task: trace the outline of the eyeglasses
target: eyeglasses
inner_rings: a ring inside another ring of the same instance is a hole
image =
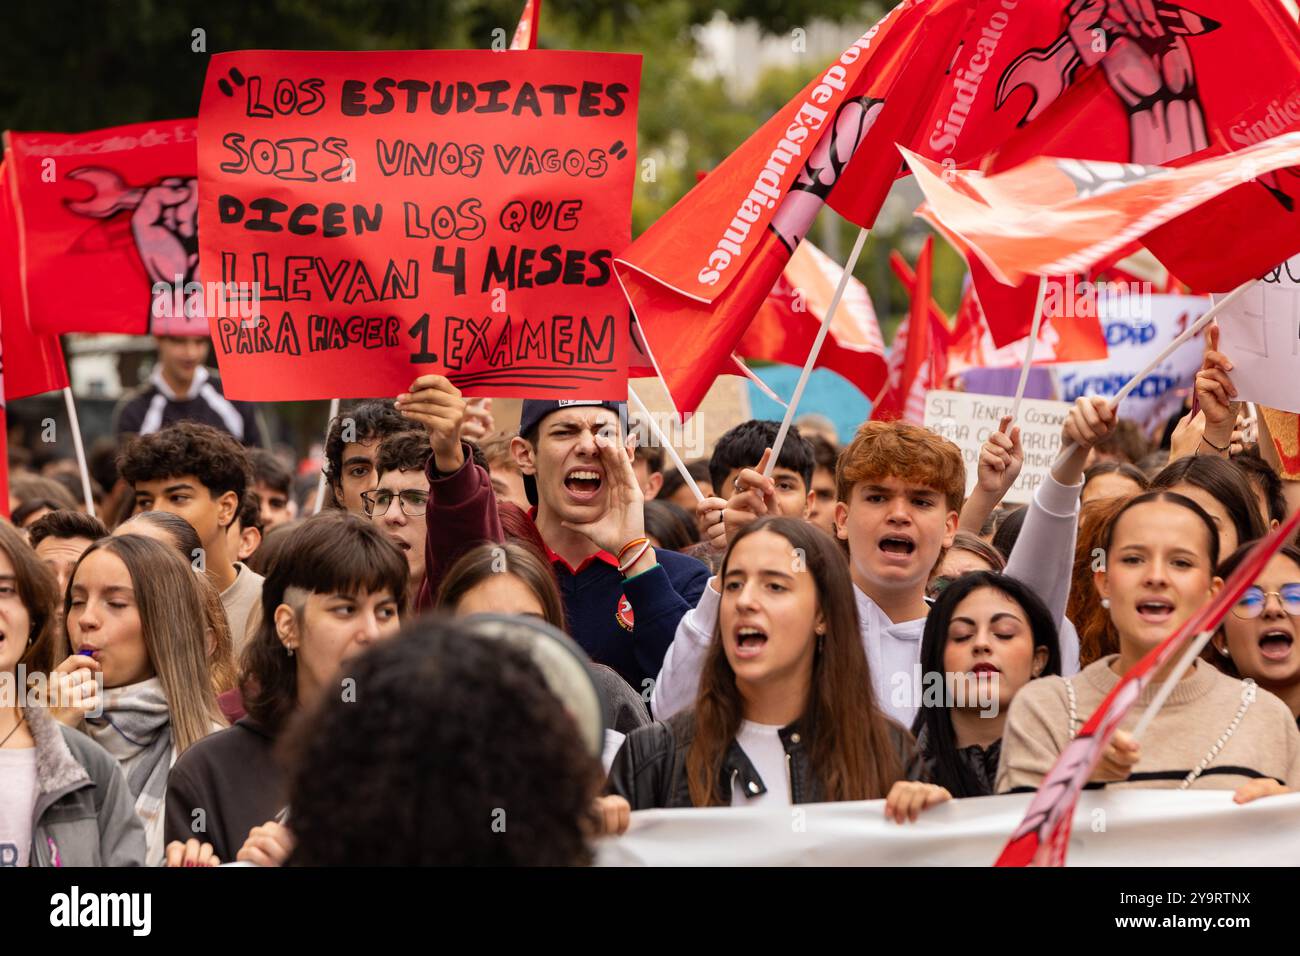
[[[1282,585],[1279,591],[1264,592],[1259,586],[1249,586],[1233,608],[1233,615],[1241,619],[1253,619],[1259,617],[1263,612],[1270,596],[1278,597],[1280,605],[1286,613],[1294,617],[1300,617],[1300,583],[1288,583]]]
[[[399,499],[401,512],[408,517],[424,516],[429,493],[415,490],[405,490],[395,495],[391,490],[365,491],[361,495],[366,515],[371,517],[386,515],[395,497]]]

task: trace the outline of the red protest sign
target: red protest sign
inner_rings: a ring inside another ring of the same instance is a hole
[[[362,53],[245,52],[214,55],[203,90],[199,151],[202,278],[259,301],[208,318],[227,395],[239,399],[284,400],[395,395],[421,373],[444,373],[467,394],[515,397],[625,398],[631,313],[613,278],[612,259],[629,240],[640,57],[578,52],[439,51]]]
[[[21,279],[26,289],[29,319],[33,331],[46,333],[89,332],[207,334],[202,313],[185,315],[185,288],[196,281],[197,258],[196,123],[192,118],[130,125],[77,134],[6,132],[7,164],[14,179],[14,208],[20,234]],[[177,292],[155,299],[153,291],[159,283]]]

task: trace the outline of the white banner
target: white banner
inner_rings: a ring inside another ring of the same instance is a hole
[[[883,801],[813,804],[777,809],[715,808],[633,812],[628,833],[598,842],[598,866],[991,866],[1021,820],[1032,793],[954,800],[922,812],[917,822],[900,825],[884,818]],[[1245,805],[1234,805],[1231,790],[1085,791],[1075,812],[1067,864],[1077,866],[1300,866],[1300,793],[1264,798]]]
[[[1300,389],[1297,385],[1297,373],[1300,369],[1300,278],[1300,255],[1280,265],[1219,314],[1220,349],[1234,365],[1231,378],[1238,391],[1238,398],[1286,411],[1300,412]]]
[[[966,495],[970,494],[976,483],[980,449],[991,433],[997,430],[1001,418],[1012,413],[1014,397],[932,390],[925,395],[925,426],[953,442],[961,449],[966,469]],[[1021,442],[1024,453],[1024,465],[1016,481],[1003,500],[1008,503],[1028,503],[1050,470],[1060,447],[1062,426],[1071,407],[1068,403],[1026,398],[1021,405],[1017,423],[1021,430]]]
[[[1133,309],[1121,302],[1099,299],[1098,309],[1110,356],[1102,361],[1059,364],[1055,366],[1060,398],[1071,403],[1081,395],[1113,396],[1166,346],[1210,307],[1210,298],[1196,296],[1152,295],[1141,298],[1150,308]],[[1191,388],[1202,360],[1203,338],[1202,332],[1178,349],[1140,382],[1120,406],[1120,416],[1134,420],[1148,434],[1160,427],[1180,408],[1187,390]]]

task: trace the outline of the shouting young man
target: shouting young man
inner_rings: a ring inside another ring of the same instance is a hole
[[[650,547],[645,535],[642,492],[633,468],[633,451],[626,442],[626,405],[612,402],[525,400],[519,434],[512,442],[512,450],[521,470],[533,518],[559,582],[572,635],[593,659],[614,668],[636,689],[645,690],[658,670],[682,616],[697,602],[708,580],[707,567],[690,557]],[[426,518],[426,600],[457,555],[482,540],[504,541],[487,472],[471,462],[469,446],[460,439],[467,406],[458,389],[440,375],[421,376],[397,401],[398,411],[425,426],[433,453],[429,463],[430,498]]]

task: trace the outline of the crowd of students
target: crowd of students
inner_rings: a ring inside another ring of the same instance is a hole
[[[792,431],[772,461],[777,422],[739,422],[688,468],[701,499],[618,402],[525,401],[517,433],[493,432],[490,403],[468,400],[444,377],[423,375],[395,399],[358,402],[332,422],[325,446],[327,501],[319,514],[299,519],[291,472],[271,453],[246,446],[257,416],[226,401],[201,372],[178,346],[132,407],[138,433],[121,438],[108,523],[80,512],[56,483],[18,473],[11,487],[12,522],[0,527],[0,865],[442,863],[575,864],[591,862],[595,837],[619,838],[634,810],[882,799],[886,817],[903,823],[948,800],[1033,789],[1124,673],[1214,596],[1251,546],[1296,507],[1295,482],[1283,482],[1242,428],[1228,361],[1211,333],[1196,390],[1200,411],[1167,430],[1169,449],[1154,449],[1101,398],[1079,398],[1062,427],[1063,454],[1024,507],[1003,504],[1024,463],[1018,428],[1008,419],[984,442],[971,494],[961,450],[929,429],[901,422],[865,422],[843,449],[819,430]],[[1227,788],[1239,803],[1290,791],[1300,780],[1300,550],[1290,544],[1272,559],[1171,693],[1139,745],[1123,724],[1093,774],[1090,787]],[[1172,673],[1167,665],[1139,698],[1139,712]],[[177,407],[177,394],[198,387],[194,416]]]

